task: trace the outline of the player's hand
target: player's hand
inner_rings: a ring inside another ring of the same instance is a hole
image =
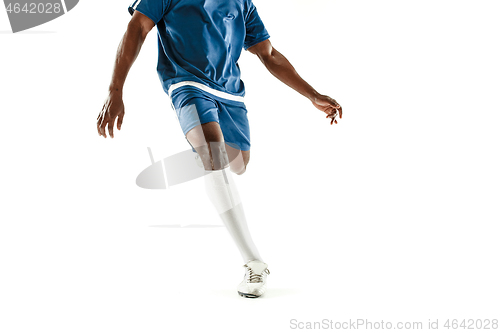
[[[337,123],[336,117],[342,118],[342,107],[332,98],[328,96],[324,95],[319,95],[311,100],[314,106],[327,114],[326,118],[331,118],[331,124]]]
[[[108,127],[108,131],[111,138],[114,138],[113,132],[114,124],[117,117],[117,127],[120,131],[125,112],[121,93],[117,92],[110,92],[106,101],[97,119],[97,128],[98,134],[103,136],[107,139],[106,132],[106,126]]]

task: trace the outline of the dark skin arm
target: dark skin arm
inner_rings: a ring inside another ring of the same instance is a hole
[[[109,135],[113,138],[113,130],[116,117],[117,119],[117,127],[120,131],[123,120],[125,114],[122,93],[125,80],[132,65],[135,61],[139,53],[148,33],[155,25],[151,19],[139,12],[135,11],[129,23],[126,31],[119,45],[117,53],[111,82],[109,88],[109,94],[97,119],[97,130],[99,135],[106,137],[106,125],[108,128]]]
[[[315,89],[302,79],[288,60],[279,52],[273,47],[268,39],[248,48],[248,51],[258,56],[261,61],[272,74],[281,81],[302,95],[308,98],[313,104],[317,108],[327,114],[326,118],[331,118],[331,124],[336,123],[337,111],[340,118],[342,118],[342,107],[332,98],[328,96],[319,94]]]

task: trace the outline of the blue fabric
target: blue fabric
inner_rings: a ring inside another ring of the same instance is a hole
[[[192,128],[198,125],[213,121],[219,122],[224,138],[225,143],[234,148],[245,151],[250,150],[250,133],[249,122],[247,116],[247,110],[244,103],[231,101],[231,103],[225,102],[211,94],[195,87],[186,86],[175,90],[172,94],[172,103],[176,111],[182,129],[185,136]]]
[[[134,8],[154,21],[157,27],[159,55],[157,70],[164,89],[167,94],[170,85],[183,81],[194,81],[199,82],[217,90],[237,96],[245,96],[244,84],[240,77],[240,70],[237,62],[243,50],[265,40],[270,37],[262,21],[252,0],[136,0],[128,8],[130,15],[134,13]]]

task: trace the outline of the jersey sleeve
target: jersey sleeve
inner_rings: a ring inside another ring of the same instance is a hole
[[[261,42],[271,37],[270,36],[263,23],[257,11],[257,9],[251,0],[247,0],[249,1],[248,11],[245,20],[245,24],[246,34],[244,44],[244,49],[246,50],[252,46]]]
[[[129,5],[128,10],[131,15],[137,10],[148,17],[156,24],[161,20],[166,13],[171,0],[135,0]]]

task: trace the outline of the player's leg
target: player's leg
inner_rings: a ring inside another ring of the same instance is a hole
[[[246,170],[247,165],[250,157],[250,129],[246,106],[242,103],[231,104],[226,102],[216,101],[218,112],[219,123],[224,135],[226,143],[226,150],[229,156],[231,171],[239,175],[243,174]]]
[[[250,150],[242,151],[227,144],[225,146],[229,161],[230,161],[230,170],[234,173],[238,175],[242,175],[246,171],[246,167],[249,161],[250,157]]]
[[[221,129],[217,122],[209,122],[198,126],[188,132],[186,137],[202,159],[206,174],[205,181],[207,194],[217,210],[226,227],[236,244],[244,260],[245,275],[243,281],[238,285],[237,290],[240,296],[252,298],[259,297],[265,293],[266,289],[267,276],[270,272],[267,268],[267,264],[263,261],[250,235],[240,198],[228,167],[229,159]],[[249,151],[239,152],[242,168],[238,172],[243,173],[249,160]],[[238,165],[234,165],[235,169],[238,170]]]
[[[249,232],[240,198],[229,169],[235,173],[242,174],[246,169],[249,159],[250,142],[248,121],[244,107],[229,108],[220,103],[215,102],[216,108],[208,108],[200,104],[195,113],[201,115],[197,126],[186,126],[186,138],[201,158],[206,173],[204,178],[207,194],[217,210],[226,227],[236,244],[244,260],[245,276],[243,280],[238,286],[237,290],[240,295],[246,297],[258,297],[265,293],[267,276],[270,272],[267,268],[267,264],[263,262]],[[224,126],[224,135],[219,123]],[[189,121],[185,124],[194,124]],[[226,137],[229,142],[224,142]]]
[[[230,164],[223,135],[218,122],[209,122],[197,126],[192,129],[186,134],[186,138],[198,153],[204,165],[206,174],[205,179],[206,190],[209,197],[216,209],[237,246],[242,256],[245,263],[252,260],[261,260],[261,257],[251,237],[248,227],[238,191],[228,167]],[[243,167],[243,172],[245,167],[244,158],[248,161],[248,153],[240,153]]]

